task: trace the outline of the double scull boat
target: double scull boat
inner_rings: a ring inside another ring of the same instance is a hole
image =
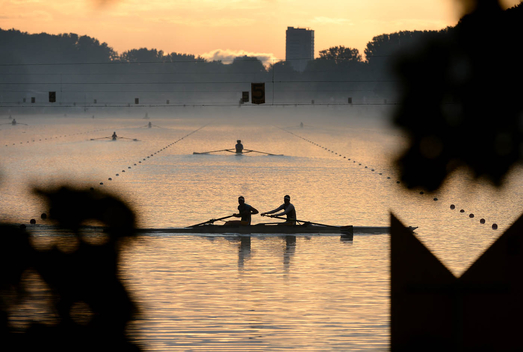
[[[354,234],[383,234],[390,233],[390,227],[386,226],[354,226],[350,225],[344,226],[332,226],[307,223],[296,225],[283,225],[271,223],[262,223],[258,224],[245,226],[239,225],[224,225],[204,224],[197,226],[193,226],[181,228],[143,228],[137,229],[137,232],[144,233],[161,233],[200,234],[259,234],[290,235],[311,234],[338,235],[351,236]],[[413,226],[411,230],[415,229]]]
[[[296,220],[297,225],[290,225],[283,223],[260,223],[252,225],[228,224],[220,225],[216,225],[215,222],[224,220],[235,215],[230,215],[221,218],[209,220],[201,223],[186,227],[146,228],[137,228],[132,231],[143,234],[201,234],[244,235],[257,235],[257,234],[270,235],[339,235],[346,238],[351,238],[355,234],[386,234],[390,233],[390,226],[355,226],[351,225],[341,226],[336,226],[306,221]],[[82,229],[89,232],[110,232],[110,229],[102,226],[83,226]],[[43,231],[53,228],[45,225],[35,226],[31,226],[32,230]],[[409,229],[413,231],[418,228],[410,226]],[[285,219],[278,216],[269,216],[274,218]]]

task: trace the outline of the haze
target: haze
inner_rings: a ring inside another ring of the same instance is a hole
[[[50,34],[71,33],[90,36],[106,43],[119,53],[135,48],[148,47],[168,52],[186,53],[217,59],[222,56],[249,55],[268,55],[275,60],[285,58],[285,30],[287,26],[308,27],[315,30],[315,52],[333,46],[342,45],[358,49],[362,54],[366,45],[374,36],[406,30],[436,30],[455,25],[460,17],[456,2],[452,0],[400,1],[374,0],[363,1],[355,0],[344,1],[328,0],[319,2],[310,0],[300,1],[213,0],[181,1],[151,0],[147,1],[131,0],[114,1],[106,0],[78,1],[56,0],[51,2],[39,0],[0,0],[0,28],[7,29],[13,28],[30,33],[46,32]],[[503,0],[503,6],[508,7],[518,4],[520,0]]]

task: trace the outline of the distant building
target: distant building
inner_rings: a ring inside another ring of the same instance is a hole
[[[286,61],[291,63],[294,69],[298,71],[304,71],[308,61],[314,60],[314,30],[311,30],[303,28],[288,27],[286,31]]]

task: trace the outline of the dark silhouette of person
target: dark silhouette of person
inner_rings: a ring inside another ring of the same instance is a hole
[[[284,199],[284,203],[277,208],[273,210],[267,212],[261,213],[261,216],[264,216],[275,213],[279,211],[283,211],[280,213],[275,214],[272,216],[280,216],[287,215],[287,220],[284,222],[280,224],[283,225],[295,225],[296,223],[296,213],[294,205],[290,203],[290,196],[285,194]]]
[[[259,213],[257,209],[256,209],[250,205],[245,203],[245,200],[243,196],[240,196],[238,199],[239,206],[238,207],[238,213],[233,215],[242,219],[240,220],[232,220],[225,223],[225,225],[240,225],[247,226],[251,224],[251,215]]]
[[[241,140],[237,140],[237,144],[235,145],[236,153],[242,153],[243,151],[243,143],[242,145]]]

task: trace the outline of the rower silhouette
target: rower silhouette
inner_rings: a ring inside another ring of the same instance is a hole
[[[13,126],[17,124],[16,119],[13,119],[11,123]]]
[[[114,141],[116,141],[118,137],[117,136],[116,132],[113,132],[112,139]]]
[[[240,156],[247,153],[257,153],[275,156],[282,156],[282,154],[276,154],[260,151],[248,149],[244,149],[244,147],[240,140],[237,140],[237,145],[236,143],[235,148],[216,150],[212,151],[200,152],[193,152],[193,154],[206,154],[222,152],[227,152],[234,153],[239,156]]]
[[[287,220],[282,223],[277,224],[280,225],[296,225],[297,218],[296,215],[296,211],[294,205],[290,201],[290,196],[285,194],[284,199],[284,203],[277,208],[268,212],[264,212],[259,215],[264,216],[270,216],[273,214],[272,216],[277,217],[285,215],[287,216]],[[281,211],[280,214],[276,212]]]
[[[241,140],[237,140],[237,144],[235,146],[236,153],[240,154],[243,153],[243,143],[242,145]]]

